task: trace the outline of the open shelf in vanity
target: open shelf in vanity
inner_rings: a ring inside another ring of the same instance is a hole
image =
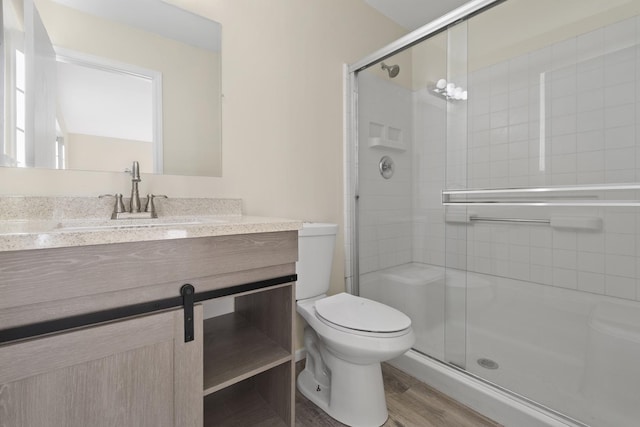
[[[289,411],[289,407],[284,406],[278,409],[278,404],[282,404],[286,398],[287,393],[282,393],[277,397],[280,401],[265,398],[264,384],[288,377],[289,368],[284,364],[269,370],[204,397],[204,427],[241,426],[250,426],[254,425],[278,427],[292,426],[293,423],[285,422],[280,411]]]
[[[259,424],[293,426],[294,366],[293,336],[294,294],[293,283],[289,283],[235,297],[235,312],[204,320],[203,328],[203,366],[204,426],[242,425],[247,426]]]

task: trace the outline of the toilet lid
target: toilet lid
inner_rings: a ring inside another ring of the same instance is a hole
[[[380,333],[387,333],[400,331],[411,327],[411,319],[403,313],[389,306],[364,298],[345,293],[341,293],[318,300],[315,304],[315,308],[318,315],[327,321],[346,328],[361,331]]]

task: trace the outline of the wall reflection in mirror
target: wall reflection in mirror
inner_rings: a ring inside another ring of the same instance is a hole
[[[1,166],[124,172],[134,159],[140,162],[142,172],[200,176],[221,176],[221,137],[220,24],[178,8],[161,0],[1,0],[3,17],[4,99],[2,105],[3,123],[0,162]]]

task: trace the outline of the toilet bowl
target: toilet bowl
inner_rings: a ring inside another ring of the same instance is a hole
[[[388,419],[380,363],[405,353],[416,341],[409,317],[395,309],[377,302],[345,293],[327,296],[333,251],[337,226],[333,224],[305,224],[299,235],[298,282],[296,286],[297,310],[307,323],[304,339],[307,354],[306,367],[297,378],[297,385],[302,394],[335,419],[350,426],[380,426]]]

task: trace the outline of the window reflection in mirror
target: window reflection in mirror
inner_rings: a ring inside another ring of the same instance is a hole
[[[143,172],[204,176],[221,176],[220,85],[220,25],[157,0],[3,0],[5,76],[3,147],[0,164],[4,166],[110,171],[124,171],[134,158],[140,161]]]
[[[87,169],[101,171],[119,170],[122,165],[122,159],[137,159],[140,163],[142,173],[159,173],[163,172],[163,148],[161,120],[162,116],[162,74],[156,71],[143,69],[130,64],[116,63],[103,58],[91,57],[75,52],[57,49],[58,106],[56,119],[60,125],[56,141],[65,147],[68,154],[64,158],[64,167],[70,169]]]

